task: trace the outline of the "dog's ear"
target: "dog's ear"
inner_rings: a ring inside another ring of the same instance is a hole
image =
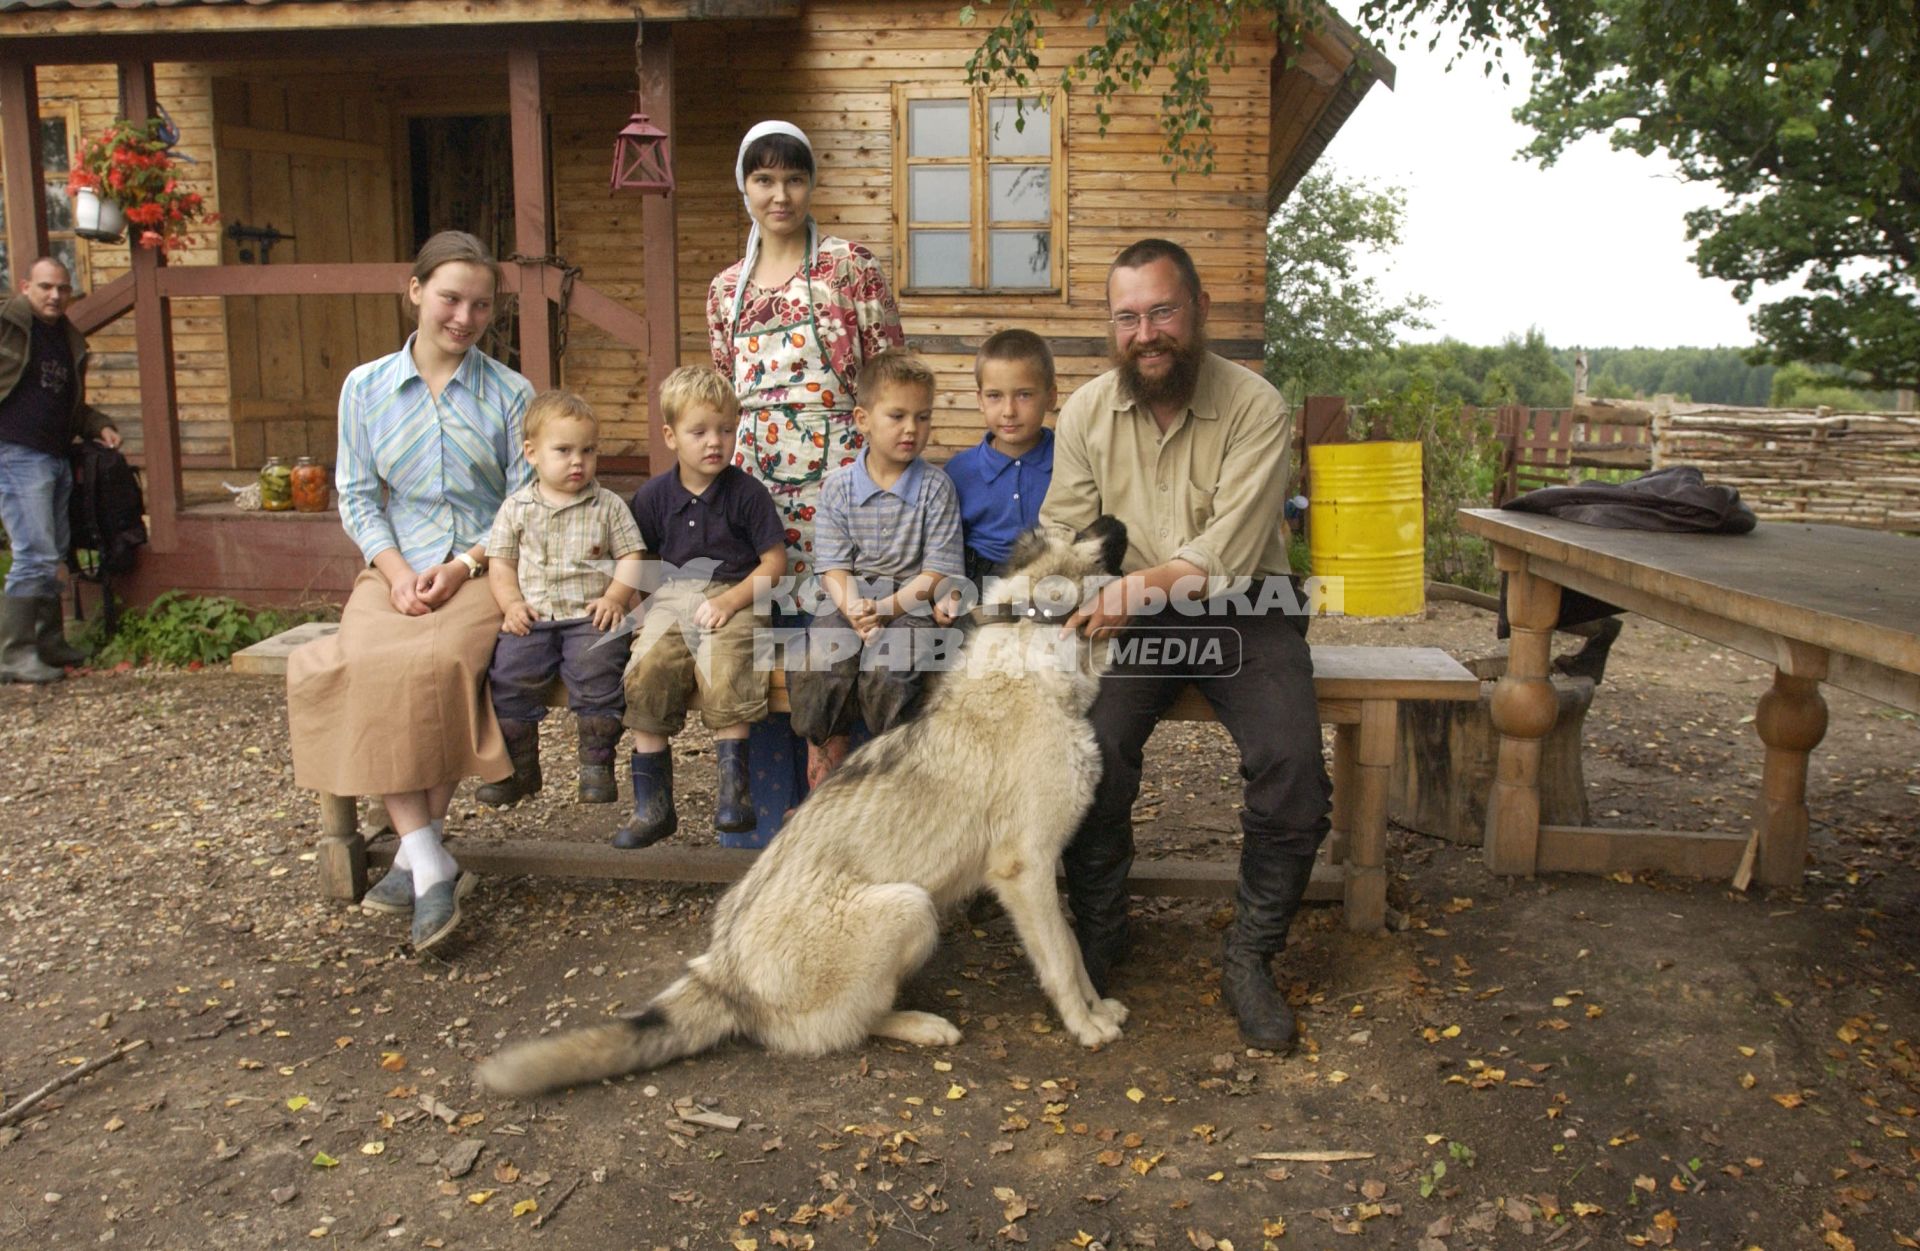
[[[1039,525],[1022,533],[1016,540],[1003,567],[1011,574],[1027,567],[1046,553],[1052,540],[1046,525]]]
[[[1104,572],[1119,577],[1128,545],[1126,525],[1113,515],[1101,515],[1085,529],[1075,536],[1076,545],[1096,541],[1100,544],[1099,559]]]

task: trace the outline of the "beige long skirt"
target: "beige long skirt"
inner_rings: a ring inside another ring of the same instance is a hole
[[[296,785],[338,795],[375,795],[410,792],[473,776],[495,781],[511,775],[511,765],[486,688],[486,676],[502,618],[485,579],[468,582],[441,608],[422,616],[408,616],[393,609],[385,576],[370,567],[356,578],[337,633],[292,651],[288,666],[289,726]]]

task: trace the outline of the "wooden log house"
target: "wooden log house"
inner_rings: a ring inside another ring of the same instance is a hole
[[[238,513],[221,484],[248,482],[267,454],[333,461],[336,396],[347,371],[403,342],[406,259],[436,229],[469,228],[497,248],[515,301],[492,346],[540,387],[562,384],[583,392],[603,416],[604,476],[631,481],[664,456],[649,418],[649,386],[675,364],[709,359],[704,310],[709,279],[742,253],[748,222],[731,173],[738,137],[759,118],[787,117],[809,131],[821,166],[814,206],[823,229],[868,244],[890,273],[909,340],[941,373],[936,458],[979,439],[970,364],[979,340],[1006,325],[1034,327],[1054,343],[1065,393],[1105,368],[1104,275],[1113,253],[1144,234],[1169,235],[1192,249],[1212,292],[1215,349],[1257,368],[1262,354],[1266,223],[1375,81],[1392,82],[1393,66],[1330,13],[1324,30],[1285,48],[1256,23],[1241,32],[1232,69],[1215,78],[1217,168],[1176,177],[1163,158],[1157,87],[1112,98],[1104,135],[1090,97],[1039,91],[1015,129],[1013,99],[967,87],[964,66],[984,30],[961,24],[958,0],[144,0],[0,0],[0,161],[6,257],[69,256],[83,297],[72,311],[96,352],[89,397],[116,417],[145,473],[153,542],[130,593],[142,599],[172,587],[278,603],[343,594],[361,563],[334,515]],[[221,223],[173,258],[73,236],[64,178],[84,136],[164,109]],[[635,104],[670,134],[677,190],[667,197],[608,194],[611,142]],[[1047,27],[1041,79],[1095,37],[1070,3]]]

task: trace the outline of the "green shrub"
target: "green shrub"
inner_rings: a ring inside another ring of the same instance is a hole
[[[197,597],[171,591],[161,595],[148,607],[122,613],[116,634],[106,639],[102,619],[97,617],[88,626],[80,642],[92,649],[96,666],[154,663],[175,666],[205,665],[225,662],[233,653],[303,622],[333,618],[337,609],[252,609],[228,597]]]

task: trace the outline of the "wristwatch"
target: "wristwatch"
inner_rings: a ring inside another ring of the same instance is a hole
[[[452,558],[465,566],[468,571],[470,578],[478,578],[483,573],[485,566],[468,552],[455,552]]]

